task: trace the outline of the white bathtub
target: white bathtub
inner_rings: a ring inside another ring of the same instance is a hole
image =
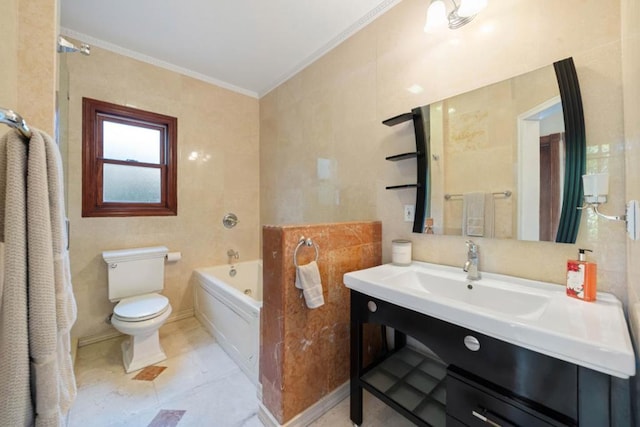
[[[194,273],[195,283],[194,296],[195,314],[200,321],[212,334],[225,351],[229,354],[256,385],[258,384],[260,314],[262,304],[262,260],[234,263],[235,275],[230,276],[231,266],[227,264],[211,267],[196,269]]]

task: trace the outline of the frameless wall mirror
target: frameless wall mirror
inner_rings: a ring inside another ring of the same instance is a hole
[[[425,207],[429,233],[439,234],[574,243],[580,222],[581,176],[585,171],[586,148],[583,112],[577,77],[572,59],[568,58],[543,68],[423,107],[429,114],[423,114],[427,152],[425,157],[427,192]]]

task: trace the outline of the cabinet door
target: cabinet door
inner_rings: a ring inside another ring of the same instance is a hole
[[[447,378],[447,415],[458,420],[463,424],[469,426],[490,427],[512,427],[517,426],[532,427],[562,426],[566,425],[547,416],[514,400],[507,396],[502,395],[485,387],[449,374]]]

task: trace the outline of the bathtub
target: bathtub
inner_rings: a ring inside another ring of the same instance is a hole
[[[262,304],[262,260],[257,260],[237,263],[232,267],[228,264],[194,270],[195,285],[194,294],[194,302],[195,314],[198,319],[209,331],[222,347],[256,385],[258,385],[260,315]],[[236,275],[231,275],[234,270]]]

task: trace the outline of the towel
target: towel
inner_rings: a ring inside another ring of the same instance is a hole
[[[463,195],[462,232],[463,236],[488,237],[493,237],[494,231],[494,206],[492,193],[467,193]]]
[[[2,292],[0,296],[0,408],[0,425],[65,426],[67,413],[76,395],[76,389],[70,350],[70,329],[76,317],[76,307],[71,285],[64,210],[62,165],[58,148],[49,136],[32,128],[33,137],[26,143],[16,131],[10,131],[0,139],[0,239],[4,244]]]
[[[296,270],[296,277],[295,284],[296,288],[303,290],[303,294],[307,307],[311,309],[318,308],[324,304],[323,291],[319,270],[316,261],[309,262],[309,264],[298,266]]]

